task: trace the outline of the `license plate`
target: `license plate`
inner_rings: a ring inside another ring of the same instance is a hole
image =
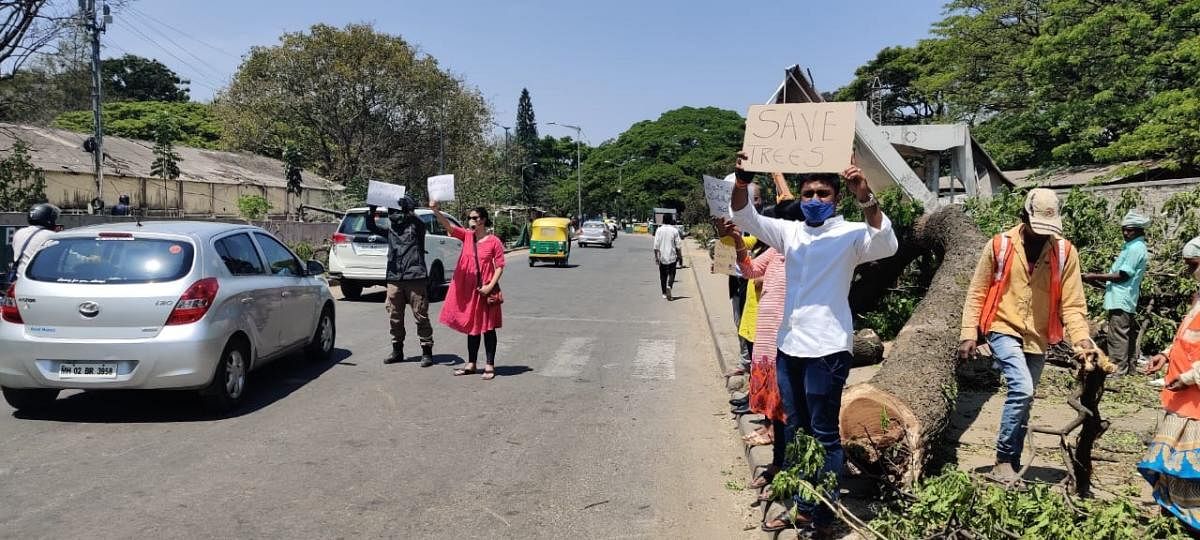
[[[356,255],[386,255],[388,250],[388,245],[364,244],[357,244],[358,243],[352,245]]]
[[[59,375],[60,379],[117,379],[117,363],[113,362],[62,362],[59,367]]]

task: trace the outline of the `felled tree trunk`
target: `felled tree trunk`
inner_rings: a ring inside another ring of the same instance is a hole
[[[867,382],[848,387],[843,395],[840,421],[843,441],[855,459],[871,461],[892,480],[910,484],[919,477],[928,456],[928,445],[938,437],[946,426],[957,395],[955,368],[962,306],[979,254],[987,239],[959,206],[949,206],[926,216],[918,223],[915,235],[917,244],[941,257],[941,263],[926,294],[896,338],[879,371]]]

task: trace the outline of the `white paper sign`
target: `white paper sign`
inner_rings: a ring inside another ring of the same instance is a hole
[[[718,217],[729,217],[730,211],[730,205],[732,190],[734,186],[733,182],[726,179],[721,179],[705,175],[703,178],[704,184],[704,189],[711,216]]]
[[[445,175],[439,175],[428,178],[428,192],[430,200],[440,202],[453,201],[455,196],[455,181],[453,173]]]
[[[406,186],[376,181],[369,181],[367,196],[367,204],[377,206],[382,208],[399,209],[398,201],[406,195]]]

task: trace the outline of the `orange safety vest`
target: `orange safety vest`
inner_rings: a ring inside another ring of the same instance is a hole
[[[1010,238],[1004,233],[993,236],[992,245],[994,257],[994,266],[993,279],[982,308],[979,324],[980,335],[986,336],[995,318],[1008,283],[1012,266],[1014,246]],[[1056,240],[1056,249],[1052,249],[1050,253],[1051,274],[1049,327],[1048,332],[1048,343],[1052,345],[1061,342],[1064,337],[1064,326],[1061,318],[1062,276],[1071,244],[1065,239],[1060,238]]]

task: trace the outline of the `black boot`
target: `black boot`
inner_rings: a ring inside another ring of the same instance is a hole
[[[392,353],[382,362],[385,364],[391,364],[401,362],[405,360],[402,348],[402,344],[393,344],[393,348]]]
[[[422,354],[420,364],[421,367],[429,367],[433,365],[432,350],[432,345],[422,345]]]

